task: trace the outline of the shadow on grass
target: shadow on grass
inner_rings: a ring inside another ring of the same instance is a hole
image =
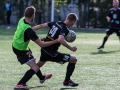
[[[78,88],[62,88],[59,90],[67,90],[70,89],[68,90],[72,89],[70,90],[76,89]]]
[[[45,87],[47,86],[37,86],[33,87],[29,87],[29,90],[35,88]]]
[[[116,63],[119,65],[120,65],[120,63]]]
[[[15,90],[28,90],[36,88],[45,87],[47,86],[35,86],[33,87],[29,87],[29,89],[24,89],[20,88],[22,89],[16,88],[18,89],[12,89]]]
[[[20,88],[22,89],[17,88],[12,90],[30,90],[28,89],[24,89]]]
[[[120,50],[114,51],[108,51],[98,50],[98,52],[94,52],[90,53],[93,55],[100,54],[107,54],[112,53],[119,52]]]

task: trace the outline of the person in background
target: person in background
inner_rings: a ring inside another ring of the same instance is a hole
[[[7,29],[10,29],[11,28],[10,23],[11,25],[10,19],[12,12],[12,1],[11,0],[7,0],[4,6],[4,8],[6,11],[6,16],[7,26],[8,24]]]
[[[103,39],[102,45],[97,48],[97,49],[101,49],[105,47],[104,46],[110,35],[114,33],[112,32],[115,32],[119,39],[120,41],[120,14],[119,1],[117,0],[113,0],[113,8],[110,9],[106,18],[108,22],[110,22],[109,28],[106,30],[106,34],[104,38]]]

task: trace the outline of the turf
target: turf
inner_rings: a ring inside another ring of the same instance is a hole
[[[72,76],[73,80],[79,83],[79,85],[80,86],[71,88],[72,87],[65,87],[62,85],[65,75],[67,63],[63,65],[57,64],[58,63],[47,62],[41,69],[42,73],[52,73],[53,77],[49,80],[44,83],[45,84],[40,84],[38,79],[37,76],[33,76],[31,80],[27,83],[30,88],[30,90],[120,90],[120,43],[118,39],[115,34],[111,35],[107,42],[106,43],[105,48],[102,50],[97,50],[97,47],[101,45],[103,38],[105,34],[105,30],[84,30],[78,29],[74,31],[77,33],[77,38],[74,43],[70,43],[70,45],[75,46],[79,49],[75,52],[73,52],[62,46],[60,47],[59,51],[66,53],[70,53],[72,55],[76,56],[78,60],[76,66],[76,68]],[[22,65],[17,61],[16,57],[12,51],[12,41],[13,35],[15,31],[15,28],[14,28],[7,30],[4,28],[0,28],[0,78],[0,90],[13,90],[13,86],[15,85],[29,68],[27,65]],[[31,41],[29,45],[33,53],[37,60],[38,62],[40,55],[40,47],[38,47],[35,43]],[[39,37],[45,37],[48,30],[42,30],[36,31],[36,32]]]

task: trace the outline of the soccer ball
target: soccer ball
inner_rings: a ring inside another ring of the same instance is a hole
[[[65,38],[66,41],[69,42],[74,42],[76,38],[76,34],[73,30],[69,30],[69,32],[67,36]]]

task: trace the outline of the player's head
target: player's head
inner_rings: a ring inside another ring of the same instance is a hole
[[[113,0],[113,6],[114,8],[118,8],[119,4],[119,1],[117,0]]]
[[[25,19],[26,18],[28,18],[32,20],[34,19],[36,10],[35,7],[31,6],[30,6],[26,8],[24,12]]]
[[[69,13],[66,18],[65,23],[68,27],[72,27],[77,20],[78,18],[76,14],[74,13]]]

